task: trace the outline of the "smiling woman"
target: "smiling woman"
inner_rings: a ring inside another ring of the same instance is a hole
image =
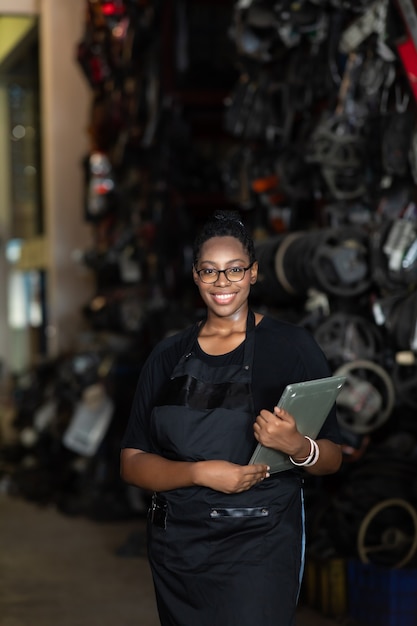
[[[250,260],[250,253],[244,247],[240,240],[233,236],[219,235],[207,240],[195,254],[193,272],[194,280],[200,292],[201,297],[208,308],[208,315],[212,318],[212,306],[220,305],[213,313],[222,317],[226,314],[234,318],[239,314],[242,307],[246,308],[251,285],[256,281],[258,267],[256,262]],[[229,330],[233,335],[237,331],[233,322],[221,332],[220,338],[227,336]],[[219,268],[227,266],[224,270]]]
[[[217,214],[204,225],[195,242],[193,253],[193,278],[206,308],[206,319],[156,345],[142,370],[121,452],[121,475],[128,482],[154,492],[148,518],[148,555],[152,571],[161,626],[201,625],[248,626],[261,622],[263,626],[293,626],[303,569],[304,545],[302,482],[303,471],[319,474],[336,472],[342,461],[334,406],[314,444],[315,458],[309,456],[310,442],[298,432],[293,416],[273,406],[286,384],[331,375],[326,359],[307,330],[252,312],[248,303],[251,287],[256,283],[258,270],[253,241],[238,214],[225,211]],[[248,464],[257,442],[282,451],[294,459],[294,468],[271,477],[266,464]]]

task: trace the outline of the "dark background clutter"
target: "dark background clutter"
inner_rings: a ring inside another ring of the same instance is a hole
[[[141,366],[157,340],[195,321],[203,313],[191,277],[191,243],[198,226],[215,209],[237,209],[254,234],[261,273],[252,294],[253,308],[307,327],[325,351],[334,373],[349,377],[337,405],[344,444],[344,466],[337,476],[305,481],[311,554],[353,557],[392,568],[415,563],[417,543],[417,423],[417,219],[416,196],[417,172],[416,88],[414,80],[417,40],[405,2],[329,0],[301,1],[117,0],[86,3],[84,35],[73,55],[91,89],[91,111],[88,123],[89,150],[81,166],[85,175],[85,195],[79,218],[91,223],[95,244],[83,253],[83,261],[95,276],[95,290],[83,311],[91,331],[88,348],[44,363],[16,378],[14,391],[16,443],[0,450],[2,472],[11,492],[42,504],[53,503],[67,515],[84,515],[100,521],[130,519],[144,514],[148,496],[122,484],[119,478],[119,448]]]

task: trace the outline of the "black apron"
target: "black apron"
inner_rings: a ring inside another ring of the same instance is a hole
[[[301,478],[291,471],[275,475],[247,491],[237,494],[226,494],[202,487],[188,487],[154,494],[148,518],[148,554],[153,577],[161,626],[293,626],[302,567],[304,538]],[[212,367],[198,357],[197,338],[202,326],[196,327],[188,348],[173,371],[170,381],[152,413],[151,434],[154,452],[172,460],[193,461],[219,459],[246,465],[256,444],[253,433],[254,413],[251,385],[255,335],[255,315],[249,311],[243,363]]]

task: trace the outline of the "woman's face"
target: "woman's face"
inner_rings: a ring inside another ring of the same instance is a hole
[[[251,285],[257,281],[258,265],[256,261],[251,268],[246,271],[243,279],[238,282],[231,282],[224,273],[220,273],[214,283],[204,283],[196,272],[200,270],[224,270],[228,268],[247,268],[250,264],[249,257],[241,242],[234,237],[227,236],[209,238],[203,245],[197,265],[193,270],[193,277],[202,298],[209,310],[222,317],[233,315],[241,309],[246,307]]]

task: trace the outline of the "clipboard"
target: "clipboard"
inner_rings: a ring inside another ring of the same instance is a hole
[[[295,418],[299,432],[314,439],[318,434],[346,380],[347,376],[334,376],[289,384],[285,388],[277,405],[285,409]],[[261,463],[269,465],[271,474],[290,469],[296,466],[289,460],[289,456],[281,451],[266,447],[259,443],[256,448],[248,464]]]

